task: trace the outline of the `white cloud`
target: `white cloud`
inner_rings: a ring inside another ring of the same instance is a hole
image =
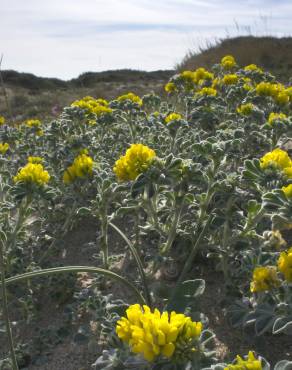
[[[31,72],[39,75],[66,78],[74,77],[83,72],[123,68],[145,69],[149,70],[171,68],[182,58],[187,50],[198,45],[203,40],[244,32],[249,25],[255,34],[272,33],[279,36],[288,34],[290,28],[292,12],[292,2],[287,0],[243,0],[239,1],[225,0],[105,0],[52,0],[48,1],[30,0],[9,0],[1,5],[0,42],[0,52],[4,53],[3,68]],[[236,30],[235,21],[240,25],[240,31]]]

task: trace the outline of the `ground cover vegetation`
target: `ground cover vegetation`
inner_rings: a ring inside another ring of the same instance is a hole
[[[209,325],[208,306],[202,313],[199,302],[208,285],[197,272],[198,265],[208,263],[209,269],[218,271],[224,281],[220,308],[233,328],[249,328],[251,337],[292,336],[292,162],[291,147],[292,125],[292,85],[277,82],[274,76],[254,64],[239,66],[232,55],[226,55],[209,69],[186,70],[174,75],[164,87],[166,98],[150,93],[140,97],[130,91],[109,101],[99,97],[86,96],[71,103],[54,120],[46,121],[35,117],[13,125],[7,117],[0,117],[0,195],[1,333],[6,335],[6,357],[1,360],[1,369],[16,369],[27,366],[26,352],[15,337],[18,325],[28,325],[31,320],[36,320],[36,310],[42,298],[58,300],[59,304],[74,296],[67,320],[71,323],[83,314],[90,325],[77,332],[74,338],[76,342],[87,341],[94,345],[96,356],[92,369],[239,369],[292,369],[291,350],[285,358],[277,358],[271,349],[266,359],[252,347],[245,353],[236,352],[222,359],[216,350],[216,334]],[[77,224],[89,222],[96,224],[97,237],[92,246],[95,261],[90,265],[64,264],[65,247],[59,243]],[[111,240],[113,232],[117,238],[114,247]],[[213,305],[220,304],[214,298]]]

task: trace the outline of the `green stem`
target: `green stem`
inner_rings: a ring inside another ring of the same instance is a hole
[[[161,250],[161,254],[164,255],[169,252],[170,249],[177,234],[177,229],[179,222],[180,218],[184,203],[184,199],[183,197],[180,201],[180,203],[178,207],[177,205],[175,209],[174,213],[175,212],[172,224],[169,231],[167,240],[165,244]]]
[[[188,258],[186,262],[178,280],[177,285],[184,281],[186,275],[189,271],[193,262],[194,259],[200,247],[201,242],[203,239],[210,223],[212,218],[212,215],[210,215],[205,225],[199,235]]]
[[[45,269],[35,271],[26,273],[9,278],[5,280],[6,286],[13,284],[17,282],[30,279],[36,277],[46,276],[49,275],[62,273],[83,272],[99,274],[104,275],[108,277],[118,281],[122,283],[130,289],[135,295],[138,300],[141,304],[147,304],[144,298],[135,286],[127,280],[121,276],[111,271],[100,268],[95,267],[83,266],[67,266],[65,267],[61,267]]]
[[[103,251],[103,265],[105,269],[108,269],[108,221],[106,211],[101,215],[101,240],[100,238],[102,253]]]
[[[148,287],[147,281],[142,262],[136,249],[134,246],[124,233],[115,225],[111,222],[109,222],[109,224],[125,241],[130,249],[135,260],[140,274],[144,292],[146,299],[147,303],[151,308],[151,296]]]
[[[0,257],[1,279],[1,291],[2,299],[3,313],[6,329],[7,336],[8,340],[8,344],[10,349],[10,353],[12,364],[13,370],[18,370],[18,366],[15,352],[14,347],[12,332],[9,317],[7,295],[5,277],[5,273],[4,252],[4,247],[3,242],[1,237],[0,240]]]

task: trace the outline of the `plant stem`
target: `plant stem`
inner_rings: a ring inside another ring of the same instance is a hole
[[[6,329],[7,336],[8,340],[8,344],[10,349],[10,353],[12,364],[13,370],[18,370],[18,366],[15,352],[14,347],[12,332],[9,317],[8,306],[7,295],[5,277],[5,273],[4,252],[4,245],[1,237],[0,239],[0,258],[1,280],[1,291],[2,299],[3,313]]]
[[[205,224],[197,239],[189,256],[186,262],[178,280],[177,285],[184,281],[186,275],[190,269],[194,259],[200,247],[200,244],[204,237],[212,218],[212,215],[210,214],[208,219]]]
[[[148,287],[147,281],[142,262],[136,249],[134,246],[123,232],[115,225],[111,222],[109,222],[109,224],[116,232],[120,234],[120,235],[125,241],[129,247],[132,253],[137,265],[140,274],[146,301],[147,301],[147,303],[151,308],[151,296]]]
[[[161,251],[161,254],[164,255],[168,252],[172,245],[175,238],[177,234],[177,228],[180,218],[182,210],[184,203],[184,198],[182,198],[179,205],[177,204],[174,213],[173,221],[169,231],[167,240]],[[177,201],[176,199],[176,203],[177,203]]]
[[[135,286],[127,280],[121,276],[111,271],[100,268],[95,267],[83,266],[67,266],[65,267],[61,267],[45,269],[35,271],[26,273],[9,278],[5,280],[6,286],[21,281],[33,278],[34,277],[38,277],[55,274],[64,273],[81,272],[85,272],[99,274],[104,275],[108,277],[118,281],[122,283],[130,289],[135,295],[138,300],[141,304],[147,304],[144,298]]]

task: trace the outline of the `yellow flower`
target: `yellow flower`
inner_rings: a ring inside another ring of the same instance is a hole
[[[289,186],[284,186],[283,185],[282,190],[285,194],[287,198],[292,198],[292,184],[287,185]]]
[[[263,73],[263,70],[255,64],[251,64],[244,67],[245,72],[246,71],[250,71],[255,72],[255,71],[259,73]]]
[[[71,106],[75,106],[80,108],[84,110],[88,114],[93,113],[98,117],[103,115],[112,113],[113,111],[112,109],[108,107],[108,103],[106,100],[102,99],[94,99],[94,98],[90,96],[86,96],[80,100],[77,100],[72,103]],[[92,124],[92,121],[88,121],[89,124]]]
[[[41,126],[41,121],[37,119],[28,119],[30,120],[26,120],[25,123],[26,126],[31,127],[37,128]]]
[[[243,83],[244,81],[243,88],[247,91],[249,91],[253,89],[253,87],[252,80],[250,78],[246,77],[242,78]]]
[[[184,82],[190,83],[194,83],[196,78],[195,72],[193,71],[184,71],[180,73],[180,76]]]
[[[273,84],[269,82],[260,82],[260,83],[256,85],[256,93],[261,96],[270,96],[272,97],[277,95],[279,90],[279,85],[277,84]]]
[[[214,78],[214,74],[208,71],[204,68],[200,67],[202,68],[199,68],[193,72],[193,79],[196,85],[197,84],[201,84],[205,82],[207,80],[211,80]]]
[[[238,76],[235,74],[228,74],[223,77],[223,82],[225,85],[229,85],[236,84],[238,81]]]
[[[281,252],[278,261],[278,268],[280,272],[284,275],[286,281],[288,282],[292,282],[292,246],[289,250]]]
[[[91,176],[93,171],[93,165],[94,163],[92,158],[85,153],[87,152],[81,152],[74,160],[72,165],[67,168],[64,173],[63,177],[63,181],[66,185],[72,182],[77,178],[85,178],[83,177]]]
[[[169,82],[164,86],[164,90],[168,93],[172,93],[178,90],[177,89],[177,88],[174,82]]]
[[[104,106],[108,106],[108,104],[109,104],[107,100],[101,98],[97,98],[99,99],[96,99],[96,103],[101,105]]]
[[[5,118],[4,117],[0,115],[0,126],[4,124],[5,122]]]
[[[284,105],[289,103],[290,99],[290,98],[287,92],[285,91],[281,91],[283,92],[279,92],[274,98],[275,101],[280,105]]]
[[[8,150],[9,148],[10,147],[8,143],[0,143],[0,152],[3,156]]]
[[[34,183],[39,185],[43,185],[47,184],[50,178],[50,176],[48,172],[43,168],[42,164],[28,163],[24,166],[24,167],[19,170],[17,174],[13,179],[15,183],[22,182],[29,184],[27,183]]]
[[[165,123],[168,123],[173,121],[182,119],[182,115],[178,113],[174,113],[176,112],[172,113],[171,113],[165,117]]]
[[[118,97],[117,100],[121,102],[128,100],[132,101],[134,103],[139,104],[137,105],[142,106],[142,99],[138,96],[131,92],[127,93],[129,94],[125,94]]]
[[[281,120],[285,120],[287,118],[286,114],[282,113],[275,113],[273,112],[269,114],[268,122],[271,126],[272,125],[277,121]]]
[[[217,90],[213,88],[209,87],[205,87],[203,88],[198,91],[197,90],[197,94],[201,95],[216,96],[217,94]]]
[[[246,103],[248,104],[243,104],[238,107],[237,108],[237,112],[242,115],[246,115],[244,116],[250,115],[253,111],[254,109],[254,105],[251,103]]]
[[[225,367],[224,370],[262,370],[262,367],[261,360],[257,359],[252,351],[249,351],[248,355],[246,360],[244,360],[238,355],[237,355],[235,364],[230,364]]]
[[[129,344],[130,348],[134,353],[141,354],[147,361],[151,362],[160,356],[168,358],[175,356],[176,346],[181,347],[189,348],[190,346],[194,347],[193,342],[200,337],[202,330],[202,322],[194,322],[188,317],[182,314],[164,312],[162,313],[156,308],[152,313],[150,308],[145,305],[142,308],[138,303],[129,307],[126,311],[126,317],[122,317],[117,323],[116,328],[116,333],[121,340]]]
[[[292,162],[287,152],[278,148],[270,152],[266,153],[260,160],[260,165],[262,169],[265,169],[269,167],[275,167],[279,169],[283,170],[288,167],[292,167]]]
[[[155,151],[146,146],[139,144],[132,144],[128,150],[127,148],[126,154],[116,161],[113,170],[120,181],[131,181],[136,179],[139,175],[147,170],[152,163],[153,159],[156,155]]]
[[[253,279],[250,285],[250,291],[253,293],[258,292],[267,291],[280,286],[280,282],[277,276],[277,272],[275,267],[273,266],[265,266],[267,267],[262,266],[264,267],[256,267],[253,272]]]
[[[229,70],[233,68],[236,64],[236,62],[233,56],[231,55],[228,55],[224,56],[221,60],[221,65],[225,70]]]
[[[35,164],[44,162],[42,161],[44,160],[40,157],[29,156],[28,159],[28,163],[33,163]]]
[[[283,172],[288,179],[292,179],[292,166],[288,167],[287,167],[283,169]]]

